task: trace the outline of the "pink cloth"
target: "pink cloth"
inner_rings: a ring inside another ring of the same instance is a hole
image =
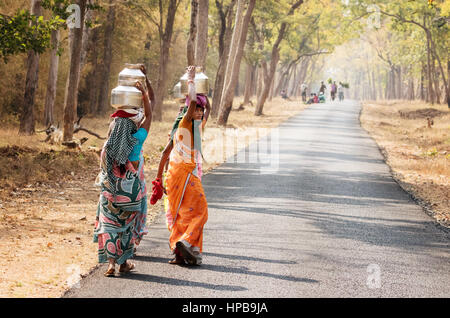
[[[206,107],[207,101],[207,97],[205,95],[201,94],[197,94],[197,104],[204,108]],[[190,103],[190,99],[188,95],[186,98],[186,104],[188,107]]]

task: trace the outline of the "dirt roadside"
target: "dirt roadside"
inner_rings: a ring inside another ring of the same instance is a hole
[[[434,218],[444,228],[450,229],[450,113],[446,105],[436,105],[432,106],[421,102],[399,101],[391,101],[387,102],[364,102],[360,119],[363,127],[376,141],[388,164],[396,181],[424,208],[425,212]]]

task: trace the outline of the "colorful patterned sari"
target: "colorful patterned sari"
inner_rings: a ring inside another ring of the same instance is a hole
[[[97,211],[97,216],[94,234],[94,242],[98,242],[98,255],[100,263],[107,263],[109,258],[115,259],[117,264],[123,264],[128,259],[132,257],[134,252],[134,246],[139,244],[143,236],[149,232],[146,227],[147,205],[147,189],[145,184],[143,167],[144,165],[143,152],[141,151],[138,170],[134,168],[131,162],[127,161],[125,173],[121,174],[120,169],[116,166],[114,166],[113,172],[117,179],[116,190],[115,195],[111,190],[109,182],[106,174],[106,160],[105,149],[103,149],[101,156],[101,166],[102,170],[99,175],[97,185],[101,186],[101,191]]]
[[[199,171],[199,165],[201,158],[201,137],[199,128],[201,121],[189,122],[183,118],[176,132],[173,140],[174,146],[170,156],[170,165],[166,181],[166,186],[168,201],[168,210],[166,214],[167,225],[171,233],[169,241],[171,250],[175,253],[176,249],[176,243],[180,241],[184,242],[195,253],[199,253],[200,257],[203,249],[203,228],[208,218],[208,211],[207,202],[201,182]]]

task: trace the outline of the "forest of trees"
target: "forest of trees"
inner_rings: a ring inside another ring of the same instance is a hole
[[[430,103],[449,103],[450,52],[449,47],[450,0],[387,1],[383,0],[173,0],[1,0],[0,6],[0,118],[2,123],[17,126],[20,134],[34,134],[37,124],[46,126],[58,122],[64,123],[64,140],[72,140],[73,124],[80,115],[104,115],[110,112],[110,94],[125,63],[144,63],[156,93],[155,120],[162,121],[164,113],[163,101],[170,97],[172,89],[189,64],[201,65],[210,79],[212,90],[212,116],[219,125],[226,125],[236,96],[244,95],[243,107],[253,99],[256,117],[263,114],[265,104],[285,88],[290,96],[298,96],[301,83],[305,82],[311,87],[329,78],[349,83],[353,99],[421,99]]]

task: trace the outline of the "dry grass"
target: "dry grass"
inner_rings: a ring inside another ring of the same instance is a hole
[[[383,151],[396,177],[405,188],[430,208],[430,212],[437,221],[443,225],[450,227],[450,113],[446,105],[437,105],[431,106],[421,102],[392,101],[388,102],[366,102],[361,116],[362,125],[375,139]],[[433,119],[433,125],[428,129],[428,118]]]
[[[76,150],[68,151],[61,146],[44,144],[40,141],[45,139],[45,134],[41,133],[31,137],[17,136],[17,128],[0,128],[0,148],[5,155],[0,156],[0,230],[2,241],[0,248],[0,297],[59,297],[67,288],[71,278],[79,278],[79,274],[84,275],[97,265],[97,249],[92,240],[98,195],[98,190],[93,184],[98,172],[98,162],[95,154],[87,150],[90,146],[101,148],[104,142],[83,132],[77,133],[76,138],[89,137],[88,143],[84,144],[82,153]],[[268,128],[273,127],[304,109],[305,105],[298,102],[287,102],[280,99],[275,99],[266,105],[264,116],[253,117],[254,107],[249,106],[244,110],[231,112],[229,121],[230,127],[243,131],[256,127]],[[164,122],[154,122],[144,147],[146,180],[148,184],[154,179],[161,152],[168,140],[168,136],[179,107],[175,102],[170,102],[165,105]],[[87,117],[82,120],[82,125],[96,132],[102,136],[107,136],[109,117]],[[209,121],[205,134],[204,147],[213,142],[220,142],[223,135],[213,120]],[[162,200],[154,206],[149,205],[148,224],[152,223],[162,210]],[[210,160],[210,154],[205,154],[206,160],[205,171],[210,170],[224,158]],[[253,140],[258,136],[254,135],[249,140]],[[241,102],[238,98],[235,105]]]

